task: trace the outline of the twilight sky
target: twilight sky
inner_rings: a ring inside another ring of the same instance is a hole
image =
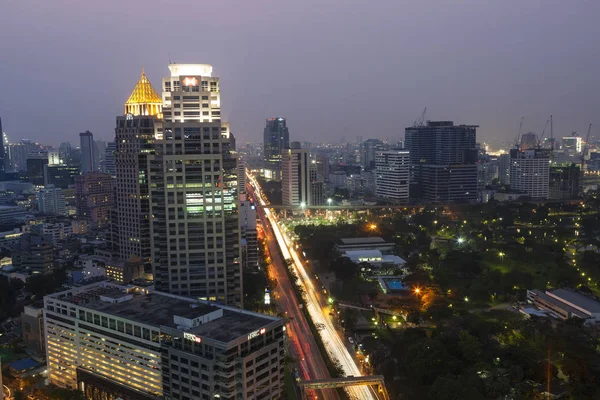
[[[210,63],[221,80],[222,113],[240,142],[261,142],[265,116],[287,116],[291,139],[315,141],[379,137],[395,141],[404,137],[404,127],[413,123],[427,106],[427,119],[451,119],[458,123],[479,124],[478,140],[497,145],[515,138],[521,117],[525,116],[524,129],[540,132],[550,114],[554,115],[555,137],[578,130],[582,135],[591,121],[599,130],[600,83],[600,0],[565,0],[224,0],[218,1],[168,0],[0,0],[0,116],[11,141],[27,138],[56,146],[65,139],[78,144],[78,133],[90,129],[97,139],[112,140],[115,116],[119,114],[143,67],[156,89],[160,90],[161,77],[167,75],[168,53],[178,63]]]

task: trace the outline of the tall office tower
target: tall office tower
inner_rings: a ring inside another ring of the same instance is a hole
[[[521,151],[533,149],[537,147],[537,135],[533,132],[529,132],[524,134],[523,134],[520,139],[520,147]]]
[[[408,203],[409,199],[410,160],[409,151],[401,150],[390,150],[388,151],[380,151],[376,153],[375,162],[375,194],[378,199],[396,204]]]
[[[536,149],[521,151],[517,149],[512,149],[510,153],[511,157],[510,178],[510,185],[512,190],[519,191],[527,194],[529,197],[537,199],[547,199],[549,194],[549,173],[550,151],[546,149]]]
[[[94,154],[95,164],[96,170],[103,172],[104,165],[107,145],[106,141],[99,140],[95,140],[94,142],[95,148],[94,146],[95,156]]]
[[[90,172],[83,175],[77,176],[75,180],[75,187],[77,211],[78,217],[87,219],[95,226],[102,227],[109,223],[110,210],[114,203],[114,197],[115,181],[110,175],[98,172]]]
[[[299,142],[291,142],[291,148],[283,150],[281,162],[282,170],[282,201],[283,205],[294,206],[311,205],[310,180],[310,163],[308,150],[302,149]]]
[[[554,200],[562,200],[573,199],[582,195],[582,191],[580,166],[568,163],[563,165],[554,165],[549,167],[549,194],[548,198]]]
[[[58,215],[66,215],[66,211],[65,198],[62,189],[52,185],[48,185],[38,191],[37,197],[38,205],[38,209],[41,213],[45,214]]]
[[[116,245],[121,260],[127,260],[133,255],[141,258],[146,268],[150,269],[151,250],[150,217],[150,203],[148,161],[148,157],[154,150],[153,145],[156,131],[161,127],[160,117],[162,110],[162,100],[156,92],[144,72],[124,105],[124,115],[116,118],[116,148],[114,152],[114,164],[116,179],[116,219],[113,223],[116,235]]]
[[[259,261],[258,256],[258,244],[256,224],[256,220],[257,216],[256,207],[252,202],[248,200],[245,194],[241,194],[240,197],[240,228],[243,268],[249,268],[253,270],[257,270]]]
[[[477,168],[476,125],[456,125],[451,121],[427,121],[426,125],[407,127],[405,131],[405,142],[406,148],[410,153],[411,166],[410,191],[411,198],[426,202],[473,202],[477,200]]]
[[[317,173],[321,178],[324,182],[327,182],[328,180],[330,168],[329,162],[329,158],[328,154],[324,153],[319,153],[316,157]]]
[[[3,180],[5,176],[6,171],[6,167],[5,150],[4,136],[4,132],[2,128],[2,120],[0,117],[0,141],[1,139],[0,148],[0,180]]]
[[[116,142],[107,142],[107,145],[105,151],[104,161],[102,167],[102,172],[115,176],[116,175],[115,158],[115,154],[117,146],[116,147]]]
[[[62,164],[57,165],[44,165],[44,185],[53,185],[59,188],[63,189],[67,189],[74,184],[75,178],[76,176],[80,175],[79,166],[73,166]]]
[[[562,148],[571,152],[572,153],[581,153],[582,151],[583,142],[581,137],[577,136],[575,136],[577,132],[573,132],[571,136],[562,138]]]
[[[173,399],[223,399],[273,400],[282,398],[284,390],[284,328],[282,319],[230,307],[200,302],[194,299],[153,291],[147,287],[119,286],[105,281],[49,295],[44,298],[44,321],[48,366],[48,379],[57,386],[83,391],[87,399],[121,399],[140,400]]]
[[[26,176],[28,181],[38,186],[44,185],[44,172],[46,167],[49,163],[49,159],[48,152],[43,150],[39,150],[31,153],[27,157],[26,162],[27,168],[27,172]]]
[[[360,144],[360,163],[362,167],[365,171],[369,171],[375,169],[375,160],[377,152],[387,150],[387,146],[381,140],[377,139],[369,139]]]
[[[26,139],[23,139],[16,143],[12,143],[7,146],[9,160],[8,165],[11,167],[9,171],[10,172],[27,171],[27,159],[30,153],[39,151],[38,145]]]
[[[289,147],[289,132],[285,118],[279,117],[277,118],[270,118],[266,119],[266,125],[264,129],[264,146],[263,150],[264,162],[264,173],[266,179],[271,180],[280,181],[282,178],[282,168],[281,161],[283,152]]]
[[[310,196],[309,205],[315,206],[324,205],[325,203],[324,184],[322,175],[319,174],[318,166],[315,161],[310,164],[309,169],[310,191]]]
[[[510,158],[510,154],[501,154],[499,157],[498,176],[499,180],[502,185],[510,185],[510,164],[511,166]]]
[[[151,207],[153,217],[151,223],[153,257],[152,261],[156,288],[162,291],[227,303],[231,305],[241,305],[243,300],[240,255],[240,239],[238,209],[239,203],[236,160],[229,147],[229,124],[221,121],[219,78],[212,76],[212,66],[204,64],[169,64],[171,75],[163,79],[163,130],[157,133],[155,139],[155,154],[150,161]]]
[[[70,165],[71,163],[71,154],[73,149],[72,148],[71,144],[68,142],[62,142],[59,146],[59,156],[63,163],[66,164]]]
[[[96,171],[96,161],[95,156],[96,154],[95,145],[92,132],[87,131],[79,134],[80,136],[81,162],[81,172],[84,174],[88,172],[92,172]]]

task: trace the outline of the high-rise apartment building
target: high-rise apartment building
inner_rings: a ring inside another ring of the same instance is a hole
[[[510,185],[512,190],[519,191],[527,194],[529,197],[537,199],[547,199],[549,194],[549,180],[550,152],[546,149],[534,149],[522,151],[513,148],[510,152],[511,159],[510,174]]]
[[[91,172],[76,177],[75,182],[75,192],[78,218],[84,218],[92,222],[93,226],[102,227],[109,223],[110,210],[114,203],[114,195],[115,181],[110,175],[99,172]]]
[[[96,149],[92,133],[88,131],[79,134],[80,136],[80,142],[81,156],[80,167],[83,174],[96,171]]]
[[[221,110],[219,78],[212,76],[212,66],[205,64],[169,64],[171,75],[163,79],[163,127],[155,133],[155,154],[150,159],[152,262],[156,288],[165,292],[222,302],[232,305],[242,305],[242,281],[240,257],[240,237],[238,213],[239,202],[236,159],[230,149],[229,124],[221,120]]]
[[[249,400],[282,398],[284,386],[284,328],[282,319],[165,293],[155,292],[143,287],[123,286],[103,282],[49,295],[44,298],[44,319],[49,381],[58,386],[83,391],[86,398],[111,399],[120,398],[142,400],[169,399],[190,400],[194,399]]]
[[[310,193],[310,198],[308,203],[313,206],[325,205],[325,187],[323,177],[319,172],[318,166],[315,160],[313,160],[309,167]]]
[[[375,195],[380,200],[397,204],[408,203],[409,199],[410,165],[410,156],[409,151],[403,150],[390,150],[388,151],[381,151],[376,153],[375,162]]]
[[[283,150],[281,163],[282,169],[282,201],[283,205],[294,206],[299,206],[303,205],[307,206],[311,205],[310,162],[309,154],[307,149],[302,149],[299,142],[291,142],[291,148]]]
[[[427,121],[426,125],[409,127],[405,129],[405,147],[410,153],[411,166],[410,191],[411,198],[426,202],[472,202],[477,200],[477,170],[476,125],[456,125],[451,121]]]
[[[266,125],[264,129],[264,142],[263,152],[265,165],[264,166],[264,170],[265,178],[269,180],[274,180],[278,181],[282,179],[282,153],[290,146],[289,137],[289,131],[285,121],[287,119],[280,117],[266,119]]]
[[[65,198],[62,189],[52,185],[48,185],[38,191],[37,195],[38,209],[40,213],[51,215],[66,215],[66,209]]]
[[[114,164],[116,180],[116,217],[114,229],[116,233],[115,241],[119,256],[123,260],[127,260],[133,255],[141,258],[146,266],[150,269],[151,252],[149,175],[148,164],[148,156],[154,152],[154,141],[156,132],[161,126],[162,100],[152,86],[144,72],[124,105],[124,115],[116,118]]]

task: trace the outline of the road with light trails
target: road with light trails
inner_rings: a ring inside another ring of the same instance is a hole
[[[285,311],[289,320],[286,325],[287,334],[298,364],[300,378],[306,381],[331,378],[323,357],[316,343],[304,314],[301,310],[290,280],[287,274],[285,261],[281,256],[269,222],[261,209],[257,211],[262,223],[271,263],[270,273],[278,282],[273,292],[276,301],[283,311]],[[335,389],[317,391],[310,394],[324,400],[339,400],[340,397]],[[259,201],[259,197],[253,196]]]
[[[293,260],[293,267],[299,279],[300,284],[306,294],[307,310],[312,320],[315,325],[320,324],[325,327],[320,332],[325,348],[330,358],[339,362],[344,370],[346,376],[360,376],[362,375],[347,347],[336,331],[330,318],[327,317],[318,298],[319,288],[315,287],[314,283],[295,250],[288,246],[289,239],[285,238],[280,229],[275,216],[270,209],[263,207],[264,215],[268,218],[270,227],[278,244],[284,258]],[[361,400],[378,399],[369,387],[349,387],[345,389],[352,399]],[[264,207],[266,204],[262,197],[259,186],[252,176],[248,175],[248,180],[257,195],[255,197]]]

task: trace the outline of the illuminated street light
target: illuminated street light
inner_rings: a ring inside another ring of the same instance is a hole
[[[414,292],[417,294],[421,293],[420,292],[420,287],[419,289],[418,287],[414,289]]]
[[[333,298],[329,297],[328,300],[329,304],[333,304],[334,300]]]
[[[460,236],[457,240],[459,244],[465,243],[464,242],[465,239],[461,237]]]
[[[498,252],[500,253],[498,254],[501,259],[503,265],[503,260],[505,255],[506,254],[502,252]]]
[[[465,295],[464,301],[468,303],[469,302],[469,298],[466,296]]]
[[[332,201],[331,197],[330,199],[329,197],[327,200],[328,205],[331,205]]]
[[[368,227],[372,230],[374,230],[378,227],[377,226],[376,224],[372,224]]]

